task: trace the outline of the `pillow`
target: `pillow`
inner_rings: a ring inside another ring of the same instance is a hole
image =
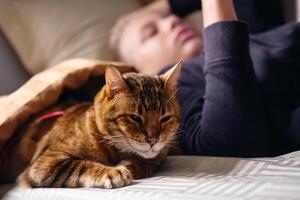
[[[110,29],[117,17],[138,8],[140,4],[135,0],[51,0],[47,1],[29,0],[24,1],[10,0],[0,0],[0,25],[8,39],[12,44],[27,70],[32,73],[36,73],[41,71],[48,67],[67,59],[77,57],[107,60],[112,60],[112,55],[108,47],[108,38]]]

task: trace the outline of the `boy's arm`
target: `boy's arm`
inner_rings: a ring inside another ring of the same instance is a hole
[[[239,19],[248,22],[249,28],[250,33],[256,33],[268,30],[284,23],[283,10],[279,0],[272,0],[272,4],[268,1],[258,0],[235,0],[234,5]],[[201,0],[157,0],[148,6],[154,8],[158,11],[165,15],[172,13],[180,17],[184,17],[190,14],[195,11],[202,9]],[[212,2],[204,2],[207,4]]]
[[[247,24],[237,21],[231,0],[202,0],[204,23],[205,28],[203,33],[204,45],[204,60],[205,92],[204,97],[200,96],[193,96],[193,99],[181,96],[188,90],[195,90],[197,87],[196,82],[189,82],[190,78],[188,76],[182,77],[187,83],[181,87],[187,86],[178,95],[186,106],[182,108],[182,123],[184,131],[183,139],[184,145],[188,151],[193,154],[199,154],[223,156],[240,156],[244,157],[263,156],[269,155],[269,139],[267,134],[266,123],[263,101],[257,84],[249,52],[249,36]]]

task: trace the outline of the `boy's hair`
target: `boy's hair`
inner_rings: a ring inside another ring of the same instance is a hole
[[[131,19],[133,15],[133,13],[132,13],[119,17],[111,30],[110,36],[109,45],[113,54],[114,59],[118,61],[126,61],[126,59],[122,57],[122,56],[120,53],[120,49],[119,47],[121,38],[125,28]]]

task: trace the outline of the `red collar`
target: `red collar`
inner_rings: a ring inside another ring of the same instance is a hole
[[[36,122],[39,123],[45,120],[53,118],[56,118],[64,114],[64,111],[57,111],[55,112],[49,113],[42,116],[37,119]]]
[[[11,139],[6,142],[4,146],[0,152],[0,171],[2,171],[4,166],[4,162],[5,162],[9,152],[10,147],[14,144],[14,140],[15,141],[17,137],[15,137],[16,135],[11,138]],[[45,120],[58,117],[64,114],[64,111],[58,111],[50,113],[49,113],[42,116],[37,119],[36,122],[39,123]]]

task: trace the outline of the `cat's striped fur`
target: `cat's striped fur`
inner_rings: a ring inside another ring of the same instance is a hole
[[[179,106],[175,96],[176,91],[175,87],[181,64],[180,62],[163,76],[149,76],[132,73],[121,75],[114,67],[109,66],[106,71],[106,84],[96,96],[93,103],[82,103],[68,108],[41,140],[30,164],[19,177],[19,181],[22,185],[32,187],[89,187],[112,188],[122,187],[131,183],[132,179],[136,179],[151,176],[168,153],[169,146],[175,136],[179,121]]]

